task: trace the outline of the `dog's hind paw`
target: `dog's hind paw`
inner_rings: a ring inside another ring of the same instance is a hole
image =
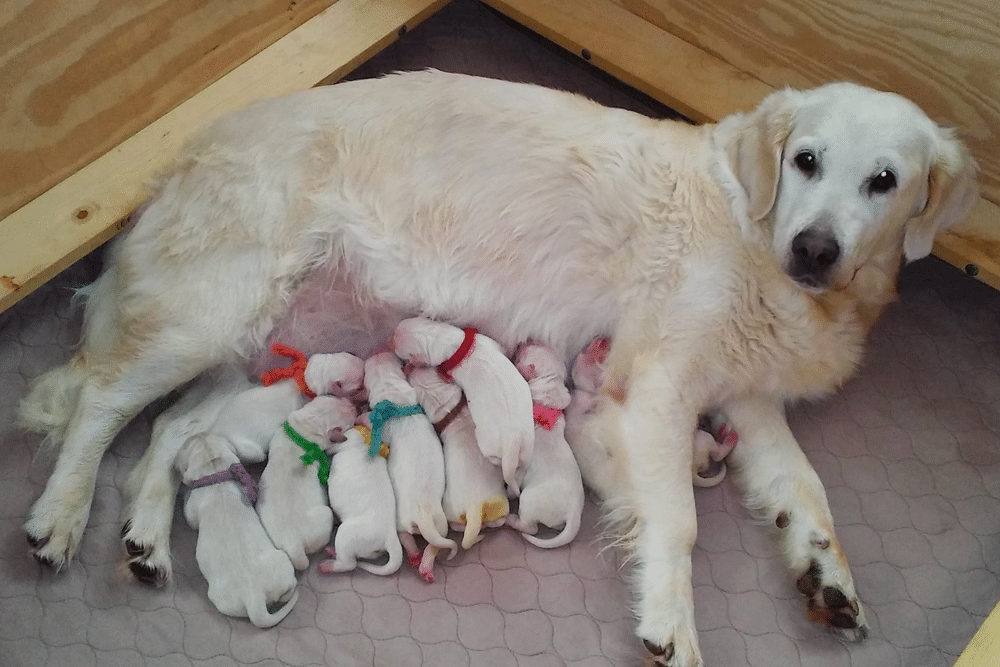
[[[807,599],[807,613],[810,620],[830,627],[834,632],[851,641],[862,641],[869,635],[864,612],[857,597],[852,595],[847,595],[838,585],[825,585],[822,567],[817,560],[812,560],[806,572],[797,579],[797,588]]]

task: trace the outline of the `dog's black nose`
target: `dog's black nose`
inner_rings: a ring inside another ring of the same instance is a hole
[[[826,281],[829,269],[835,264],[840,255],[840,246],[836,239],[830,231],[809,228],[797,234],[791,243],[792,259],[790,269],[791,276],[800,282],[816,287],[823,285]]]

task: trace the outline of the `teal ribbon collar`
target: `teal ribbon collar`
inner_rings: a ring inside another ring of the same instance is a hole
[[[382,400],[373,407],[369,415],[372,432],[372,437],[368,453],[370,457],[378,456],[382,440],[382,427],[388,421],[395,418],[420,414],[424,412],[420,405],[400,406],[388,400]]]

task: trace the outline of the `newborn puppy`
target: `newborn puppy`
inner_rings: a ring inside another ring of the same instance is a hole
[[[610,350],[610,341],[606,339],[596,339],[575,358],[572,369],[573,389],[570,406],[566,409],[568,439],[570,444],[583,441],[577,434],[585,422],[585,416],[596,411],[606,397],[600,393],[605,379],[601,365]],[[727,470],[723,460],[732,450],[738,440],[737,433],[728,429],[724,423],[717,426],[712,423],[719,419],[702,414],[693,437],[692,483],[699,487],[710,487],[719,484],[725,477]],[[601,454],[597,448],[587,447],[575,452],[579,466],[594,472],[589,478],[600,477],[600,470],[607,470],[606,460],[590,460],[600,458]]]
[[[334,456],[328,486],[330,505],[341,521],[335,536],[334,549],[326,549],[332,558],[319,563],[318,568],[323,573],[345,572],[359,567],[379,576],[396,573],[402,563],[402,549],[397,532],[396,501],[385,458],[381,455],[369,456],[370,431],[361,426],[346,431],[344,440],[333,445]],[[388,552],[388,561],[380,566],[357,559],[376,557],[383,552]],[[367,431],[368,441],[362,436],[361,428]]]
[[[563,363],[550,348],[537,344],[525,344],[516,352],[515,361],[517,369],[527,381],[534,404],[535,424],[535,439],[534,456],[526,471],[517,514],[508,515],[507,524],[522,532],[525,539],[538,547],[553,548],[567,544],[573,540],[579,531],[584,503],[584,490],[580,470],[565,437],[565,421],[562,412],[570,404],[570,394],[566,386],[566,370]],[[552,527],[565,526],[559,534],[549,539],[541,539],[535,536],[539,523]]]
[[[196,561],[209,586],[208,597],[220,612],[229,616],[246,617],[257,627],[268,628],[280,622],[291,610],[298,598],[294,569],[287,555],[273,546],[252,506],[252,482],[224,437],[213,433],[202,433],[189,438],[178,453],[175,464],[184,484],[194,487],[185,501],[184,514],[190,526],[198,531]],[[278,611],[269,610],[278,603],[285,603]]]
[[[327,454],[333,443],[342,441],[347,430],[351,428],[357,415],[353,405],[348,399],[329,396],[319,396],[291,414],[271,438],[268,460],[260,479],[260,498],[256,507],[262,523],[275,546],[287,553],[296,569],[306,569],[309,564],[308,554],[318,551],[329,543],[333,525],[333,513],[327,503],[326,478],[329,474]]]
[[[400,539],[412,564],[418,564],[419,573],[428,581],[434,581],[433,566],[436,548],[450,548],[452,557],[457,551],[457,544],[446,537],[448,525],[442,506],[445,483],[444,462],[441,444],[426,416],[422,413],[397,417],[385,422],[381,434],[382,441],[389,446],[388,470],[395,494],[397,510],[397,527]],[[365,363],[365,383],[373,409],[370,417],[374,422],[380,401],[389,401],[400,408],[417,405],[416,391],[407,383],[398,359],[389,351],[373,355]],[[418,532],[429,544],[422,557],[412,536]],[[373,432],[378,430],[373,422]]]
[[[453,529],[463,531],[462,548],[469,549],[482,538],[480,532],[483,526],[496,527],[503,525],[509,510],[509,506],[501,470],[484,457],[476,442],[475,427],[468,407],[462,400],[462,389],[455,384],[445,381],[435,369],[425,367],[411,369],[407,379],[417,392],[417,399],[437,431],[443,446],[446,485],[443,500],[443,510]]]
[[[269,445],[275,433],[292,412],[302,407],[307,400],[294,380],[281,380],[269,386],[255,386],[235,396],[223,407],[215,421],[208,431],[223,436],[230,443],[237,458],[244,462],[260,463],[267,458]]]
[[[519,495],[520,478],[532,456],[534,442],[530,393],[524,382],[497,343],[471,329],[463,330],[451,325],[422,318],[412,318],[400,322],[395,331],[392,344],[397,355],[418,365],[438,366],[449,380],[453,378],[465,393],[475,427],[477,443],[484,455],[493,463],[501,466],[504,478],[513,495]]]
[[[312,392],[318,396],[329,395],[340,397],[354,397],[363,387],[364,364],[361,359],[351,354],[342,352],[330,354],[315,354],[309,357],[304,372],[304,381]]]

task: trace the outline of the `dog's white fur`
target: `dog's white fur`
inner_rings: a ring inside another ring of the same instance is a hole
[[[434,581],[433,566],[436,549],[449,548],[453,557],[457,550],[456,542],[447,538],[448,524],[442,504],[445,487],[444,459],[441,445],[425,413],[393,418],[383,426],[382,440],[390,449],[388,469],[395,495],[397,512],[397,527],[400,539],[412,563],[420,556],[413,539],[414,534],[420,534],[428,543],[419,567],[420,574],[429,581]],[[372,406],[383,400],[388,400],[400,406],[418,405],[416,391],[407,383],[399,360],[390,352],[380,352],[365,361],[365,384]]]
[[[584,503],[584,489],[579,467],[565,438],[566,420],[560,415],[551,430],[536,423],[534,455],[526,470],[517,513],[508,515],[507,524],[521,532],[525,540],[540,548],[554,548],[568,544],[574,539],[579,531]],[[537,344],[527,344],[520,347],[514,359],[517,369],[527,381],[534,404],[563,411],[570,404],[570,393],[566,386],[566,366],[550,348]],[[535,536],[540,524],[553,528],[564,526],[559,534],[548,539]]]
[[[476,433],[476,440],[484,455],[493,463],[500,466],[507,485],[515,497],[519,492],[519,480],[532,456],[533,434],[530,391],[497,342],[477,333],[471,351],[450,374],[466,394]],[[421,318],[411,318],[400,323],[393,336],[393,348],[401,358],[419,364],[436,366],[442,364],[458,350],[465,337],[463,330],[449,324]]]
[[[270,442],[267,463],[261,475],[257,511],[263,525],[275,546],[286,553],[297,571],[309,566],[308,554],[317,552],[329,543],[332,532],[334,517],[327,500],[327,492],[318,476],[319,462],[313,462],[308,465],[302,464],[303,449],[289,438],[283,427],[276,430]],[[318,396],[301,408],[288,415],[287,420],[293,430],[328,453],[354,424],[357,413],[352,403],[348,399],[329,396]]]
[[[234,482],[224,482],[191,490],[184,506],[184,514],[191,527],[198,531],[196,558],[201,572],[208,582],[208,597],[219,611],[229,616],[246,617],[257,627],[268,628],[280,622],[291,610],[298,598],[297,584],[293,567],[287,555],[274,547],[253,508],[245,503],[241,490]],[[238,459],[227,439],[215,433],[193,435],[180,449],[175,465],[186,485],[200,478],[225,470]],[[267,604],[286,602],[278,611],[268,612]]]
[[[323,87],[260,103],[223,118],[185,148],[132,229],[115,243],[105,271],[89,292],[83,344],[70,363],[40,378],[23,404],[22,416],[63,444],[55,470],[25,525],[38,558],[60,568],[75,551],[87,519],[99,456],[126,421],[157,397],[211,368],[257,352],[286,311],[298,286],[316,269],[336,272],[355,291],[354,303],[476,327],[508,349],[531,337],[570,357],[596,336],[614,337],[605,392],[612,398],[589,422],[575,451],[591,448],[607,458],[601,486],[613,515],[627,517],[625,541],[635,558],[637,632],[659,657],[681,667],[700,664],[693,614],[690,552],[696,532],[691,471],[691,438],[699,411],[719,405],[742,438],[727,462],[746,502],[767,519],[788,518],[780,534],[788,565],[797,575],[817,566],[807,591],[814,613],[854,636],[864,635],[865,622],[821,484],[785,424],[782,401],[828,394],[854,373],[872,322],[891,299],[900,262],[928,254],[936,232],[962,218],[976,199],[975,166],[961,143],[903,98],[847,84],[773,93],[754,110],[699,127],[643,117],[544,88],[424,71]],[[788,277],[789,239],[816,225],[838,242],[841,252],[814,287]],[[801,146],[817,153],[819,169],[807,179],[795,161]],[[897,187],[875,194],[872,178],[893,169]],[[822,591],[840,592],[849,603],[831,610]]]
[[[306,384],[312,392],[318,396],[329,395],[341,397],[350,396],[357,393],[363,386],[364,366],[362,360],[356,356],[345,352],[314,354],[308,358],[304,372],[304,379]]]
[[[333,557],[321,562],[318,567],[324,573],[344,572],[360,567],[376,575],[390,575],[398,570],[402,562],[402,548],[397,532],[396,501],[385,458],[381,456],[369,457],[368,446],[357,429],[347,430],[345,441],[333,445],[334,454],[328,489],[330,504],[340,521],[334,540],[334,550],[329,554]],[[388,561],[382,565],[376,565],[362,560],[376,557],[384,552],[388,554]]]
[[[446,485],[443,498],[443,509],[452,528],[463,532],[462,547],[468,549],[481,540],[483,527],[500,527],[509,512],[509,504],[501,470],[484,456],[476,441],[476,428],[470,410],[466,404],[439,433],[443,448]],[[458,406],[462,396],[462,389],[456,384],[443,380],[435,368],[419,367],[411,370],[407,378],[416,391],[418,400],[429,420],[436,425]]]

